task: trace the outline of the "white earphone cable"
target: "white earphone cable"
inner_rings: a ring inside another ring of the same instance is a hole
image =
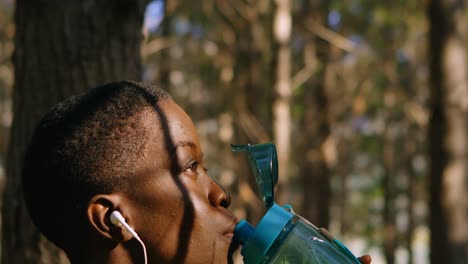
[[[143,249],[144,259],[144,264],[147,264],[147,254],[145,245],[138,235],[133,229],[131,226],[127,224],[125,218],[121,215],[119,211],[115,211],[111,213],[110,219],[112,224],[117,225],[123,225],[127,231],[131,233],[134,238],[140,243]]]
[[[140,243],[143,249],[144,259],[144,264],[147,264],[147,254],[145,245],[141,239],[140,239],[138,235],[137,235],[135,236],[134,236],[136,240]]]

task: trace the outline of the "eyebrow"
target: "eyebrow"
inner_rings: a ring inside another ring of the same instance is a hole
[[[173,157],[177,154],[176,153],[177,148],[182,147],[188,146],[193,149],[196,150],[198,149],[196,144],[190,141],[181,141],[177,143],[173,146],[173,147],[171,151],[170,156]],[[201,151],[201,157],[205,156],[204,155],[203,151],[202,153]]]
[[[172,150],[172,152],[176,152],[174,151],[179,147],[183,147],[188,146],[192,148],[197,149],[197,148],[196,144],[190,141],[181,141],[174,145],[174,146]]]
[[[177,148],[182,147],[188,146],[193,149],[197,150],[197,148],[196,144],[190,141],[179,141],[173,146],[170,152],[170,156],[173,157],[175,156],[177,152],[176,153]]]

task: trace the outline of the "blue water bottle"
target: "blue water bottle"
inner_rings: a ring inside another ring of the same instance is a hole
[[[246,264],[261,264],[265,263],[298,264],[308,263],[315,264],[357,264],[361,262],[339,241],[331,236],[325,228],[318,228],[300,216],[294,213],[290,205],[280,206],[274,202],[274,190],[278,177],[278,170],[276,149],[274,143],[265,143],[267,144],[231,146],[234,152],[247,151],[250,165],[253,170],[263,201],[268,210],[255,228],[244,219],[239,222],[234,231],[234,235],[243,247],[241,253]]]

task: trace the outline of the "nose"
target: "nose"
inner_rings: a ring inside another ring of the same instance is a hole
[[[220,207],[228,208],[230,204],[231,200],[230,196],[218,183],[213,180],[211,180],[211,189],[208,197],[211,205],[215,207]]]

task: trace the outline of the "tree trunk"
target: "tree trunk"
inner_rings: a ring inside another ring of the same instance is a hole
[[[466,58],[467,58],[466,42],[467,38],[465,27],[466,23],[466,11],[463,4],[455,1],[430,1],[428,13],[430,25],[430,47],[429,51],[430,59],[431,117],[429,126],[430,158],[431,163],[430,172],[431,181],[430,196],[431,263],[464,263],[468,258],[468,189],[467,185],[468,143],[466,134],[468,126],[467,113],[468,87]]]
[[[384,166],[384,178],[383,182],[384,198],[384,208],[383,212],[384,228],[384,239],[383,243],[386,262],[388,264],[395,264],[396,235],[397,231],[395,225],[395,215],[396,213],[394,201],[396,196],[395,193],[396,163],[395,159],[396,159],[395,139],[391,136],[391,132],[387,131],[383,135],[383,142],[382,157]],[[392,120],[387,119],[387,130],[391,130],[394,125]],[[394,109],[387,108],[386,111],[390,112]]]
[[[304,151],[302,151],[305,161],[300,170],[303,193],[303,216],[315,224],[322,227],[328,227],[330,221],[331,189],[331,183],[329,177],[329,167],[326,161],[325,152],[326,142],[330,136],[330,129],[328,121],[328,106],[329,100],[324,88],[325,85],[322,83],[310,88],[303,101],[305,109],[303,120],[304,129],[302,133],[306,135],[303,144]]]
[[[141,72],[140,53],[141,29],[146,1],[142,0],[138,1],[59,1],[52,3],[48,1],[32,1],[16,0],[16,29],[14,63],[15,73],[14,96],[14,118],[11,130],[11,139],[8,152],[7,173],[8,177],[4,195],[2,259],[4,263],[62,263],[66,261],[64,255],[42,236],[33,225],[28,215],[22,198],[21,171],[23,155],[35,124],[45,112],[59,101],[73,94],[81,93],[89,88],[109,81],[125,79],[140,79]]]
[[[156,84],[160,85],[166,89],[170,90],[170,86],[171,62],[170,49],[161,49],[159,56],[159,72],[156,80]],[[173,0],[166,0],[164,6],[164,18],[160,26],[161,33],[161,37],[165,40],[169,41],[172,36],[171,28],[173,19],[173,11],[170,7]]]
[[[291,127],[290,104],[292,91],[291,86],[291,51],[289,45],[292,28],[291,5],[290,0],[277,0],[273,26],[274,38],[275,42],[278,47],[277,53],[276,70],[276,81],[275,86],[276,98],[273,104],[273,135],[278,154],[278,164],[279,168],[278,177],[278,199],[280,203],[289,201],[290,200],[286,186],[289,180],[289,170],[290,148],[291,143],[290,134]]]
[[[416,199],[416,179],[417,175],[413,167],[412,163],[413,159],[418,153],[416,152],[417,144],[418,144],[415,131],[419,128],[408,123],[408,135],[409,140],[404,143],[404,152],[403,157],[404,161],[404,167],[406,171],[407,182],[408,184],[406,193],[408,200],[408,204],[406,209],[406,213],[408,217],[408,227],[404,236],[405,245],[408,251],[408,264],[413,264],[413,260],[414,254],[412,244],[414,238],[415,224],[415,219],[414,210]]]
[[[318,226],[324,227],[328,227],[330,220],[331,192],[330,169],[326,157],[327,140],[331,140],[329,117],[329,101],[327,89],[331,76],[329,73],[329,45],[316,37],[310,33],[306,33],[307,42],[304,53],[305,65],[317,73],[304,84],[306,87],[303,97],[300,101],[304,108],[300,123],[301,139],[298,146],[298,163],[301,165],[299,169],[303,195],[302,212],[303,216]],[[325,16],[323,16],[328,8],[328,1],[315,1],[315,3],[308,1],[303,1],[302,14],[301,22],[306,23],[315,22],[321,24]],[[318,71],[315,65],[320,65]]]

